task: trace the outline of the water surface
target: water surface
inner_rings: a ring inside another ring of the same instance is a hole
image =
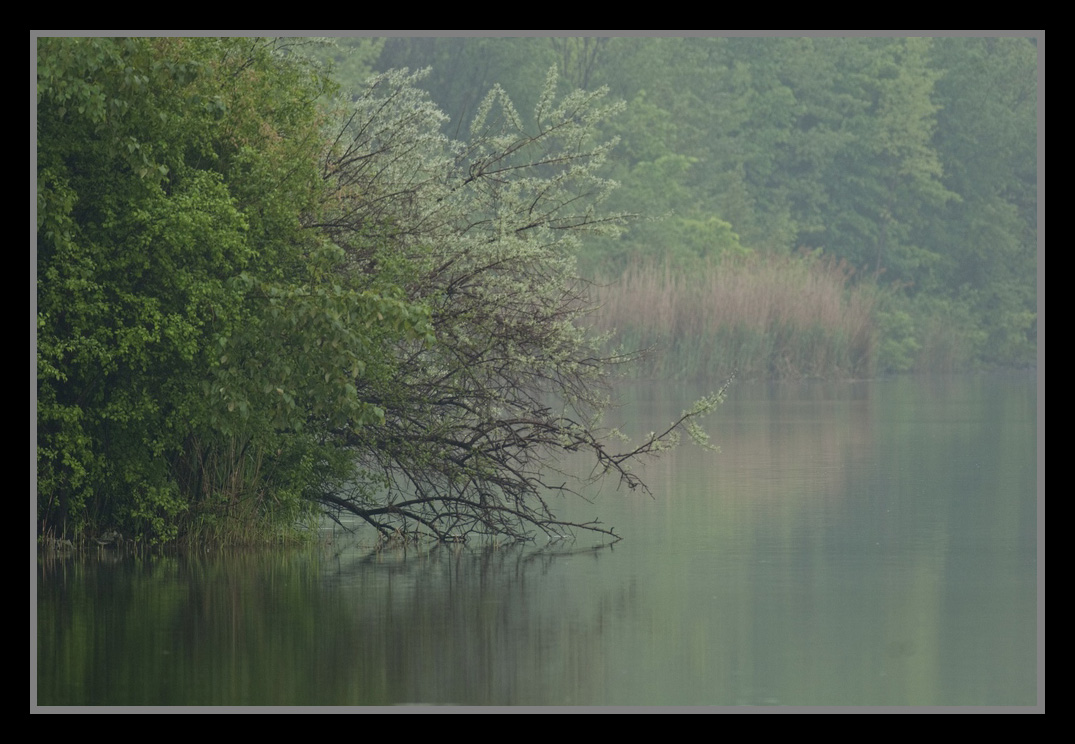
[[[342,535],[316,551],[230,555],[42,561],[38,577],[38,696],[41,705],[386,705],[931,706],[1035,706],[1037,678],[1036,392],[1033,374],[836,383],[734,385],[724,406],[705,421],[719,454],[688,444],[643,469],[654,496],[617,492],[612,483],[590,493],[593,502],[564,502],[562,515],[583,522],[598,516],[626,538],[609,549],[588,538],[519,548],[450,545],[375,553]],[[625,387],[615,423],[638,435],[667,423],[706,390],[666,385]]]

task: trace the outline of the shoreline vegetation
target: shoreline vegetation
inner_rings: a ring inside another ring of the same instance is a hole
[[[718,407],[731,379],[863,378],[1032,364],[1036,356],[1036,41],[1032,39],[548,39],[37,38],[36,484],[38,541],[63,552],[81,545],[278,544],[302,538],[318,515],[357,517],[384,540],[509,541],[576,532],[618,540],[613,526],[560,521],[547,494],[578,495],[585,485],[554,476],[560,454],[586,451],[597,477],[647,492],[630,463],[673,447],[684,433],[705,444],[697,421]],[[643,379],[711,381],[718,390],[645,441],[621,443],[601,424],[610,386],[626,367]]]
[[[910,300],[872,277],[858,278],[848,262],[818,253],[779,255],[748,253],[678,265],[668,261],[636,261],[612,279],[599,273],[594,281],[595,307],[591,317],[595,331],[614,338],[624,348],[648,350],[634,367],[633,375],[638,378],[700,381],[725,378],[734,373],[740,379],[868,379],[884,375],[946,373],[1012,365],[982,363],[979,358],[982,339],[969,320],[944,303]]]
[[[734,373],[742,379],[771,378],[866,378],[876,373],[878,336],[873,317],[880,300],[874,284],[851,285],[851,271],[845,263],[827,257],[771,256],[728,257],[718,266],[711,261],[701,262],[695,271],[678,270],[671,265],[633,264],[616,280],[597,280],[597,309],[593,315],[597,331],[614,334],[618,341],[631,348],[655,348],[636,367],[639,377],[690,380],[724,378]]]

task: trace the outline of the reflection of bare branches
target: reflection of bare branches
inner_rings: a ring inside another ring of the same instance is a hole
[[[615,549],[615,541],[583,546],[571,539],[553,540],[543,545],[519,543],[470,545],[436,542],[417,542],[408,539],[400,541],[390,541],[364,546],[356,542],[335,553],[332,572],[344,577],[353,572],[364,572],[373,564],[390,575],[398,574],[413,576],[416,562],[428,567],[441,566],[479,568],[483,570],[495,569],[499,575],[512,575],[519,569],[538,566],[543,570],[552,567],[555,561],[570,557],[599,554]]]

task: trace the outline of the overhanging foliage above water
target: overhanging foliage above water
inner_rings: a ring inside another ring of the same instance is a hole
[[[600,138],[596,125],[617,110],[602,91],[560,94],[552,73],[526,125],[500,87],[490,90],[462,143],[441,134],[443,115],[415,85],[421,73],[390,72],[325,106],[334,85],[287,42],[261,39],[40,39],[38,53],[38,488],[40,531],[53,536],[116,529],[128,536],[161,541],[186,535],[234,541],[288,530],[315,506],[356,513],[384,534],[526,538],[537,532],[578,528],[614,534],[598,522],[572,525],[557,519],[546,498],[549,489],[571,491],[568,483],[547,481],[547,467],[559,452],[588,451],[598,476],[611,475],[632,488],[644,487],[629,462],[661,449],[720,399],[707,398],[664,431],[620,453],[610,449],[600,424],[606,376],[628,356],[606,355],[580,322],[588,310],[587,287],[575,274],[579,235],[616,232],[624,217],[601,209],[612,185],[599,172],[613,143]]]

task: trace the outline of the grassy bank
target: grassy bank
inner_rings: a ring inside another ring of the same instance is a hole
[[[655,348],[659,353],[649,355],[638,368],[641,376],[670,379],[717,379],[736,371],[743,378],[871,377],[877,370],[878,333],[873,319],[879,296],[873,284],[852,285],[846,266],[825,258],[790,256],[752,256],[725,260],[718,266],[711,262],[689,269],[669,265],[637,264],[630,267],[617,279],[600,282],[596,290],[600,306],[593,318],[598,331],[617,331],[617,341],[629,348]]]

